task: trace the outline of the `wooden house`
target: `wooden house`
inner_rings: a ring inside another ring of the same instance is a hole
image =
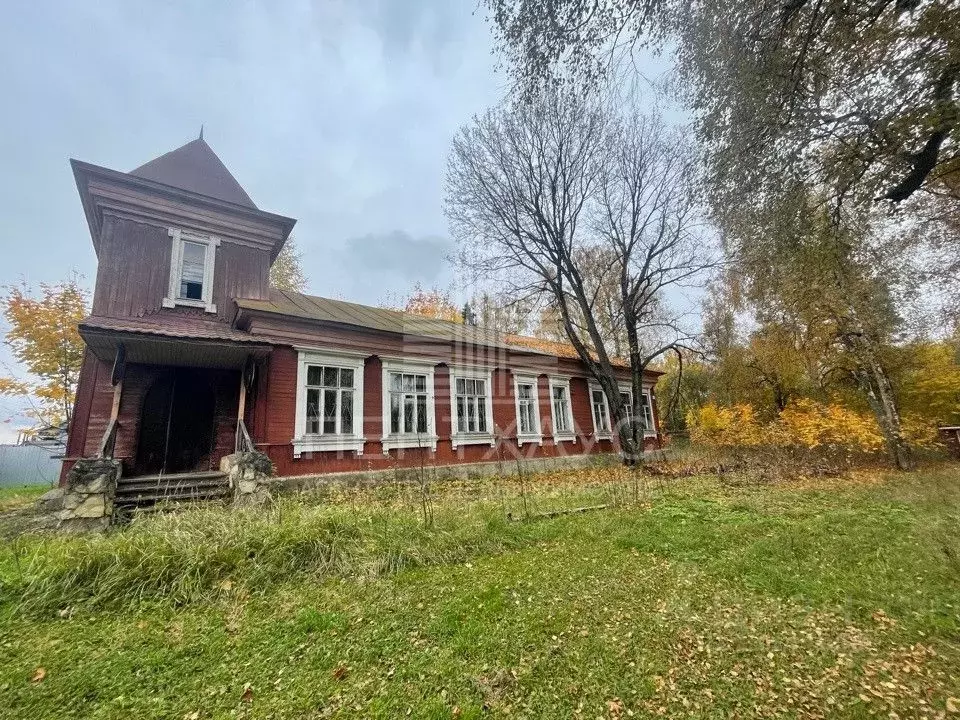
[[[295,224],[293,219],[259,209],[201,137],[126,174],[75,160],[72,165],[98,262],[92,313],[78,327],[87,346],[61,480],[79,457],[114,457],[122,462],[124,479],[215,472],[223,456],[252,446],[270,456],[280,477],[385,469],[401,466],[476,463],[502,458],[543,458],[615,451],[606,402],[579,360],[559,344],[554,353],[527,339],[498,335],[477,327],[270,288],[268,272]],[[650,444],[657,439],[657,413],[652,388],[658,374],[649,372],[643,421]],[[629,372],[623,369],[624,393],[629,393]]]

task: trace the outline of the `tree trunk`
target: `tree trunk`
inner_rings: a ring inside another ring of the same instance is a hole
[[[858,367],[854,374],[875,415],[884,438],[890,459],[899,470],[908,471],[915,469],[911,449],[903,434],[900,414],[893,388],[888,375],[882,365],[871,340],[862,333],[848,335],[845,342],[856,360]]]

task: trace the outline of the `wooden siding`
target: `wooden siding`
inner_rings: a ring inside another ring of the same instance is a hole
[[[269,251],[222,241],[216,252],[213,287],[213,301],[218,306],[215,316],[197,308],[162,308],[162,300],[168,293],[172,242],[167,228],[106,215],[104,220],[97,277],[93,301],[93,315],[108,317],[163,317],[175,325],[179,318],[188,317],[225,322],[231,321],[234,313],[233,297],[264,297],[268,294]]]
[[[366,441],[362,455],[351,452],[306,452],[294,459],[291,441],[298,431],[295,426],[298,355],[292,347],[277,347],[259,373],[250,418],[255,444],[273,460],[278,476],[310,475],[333,472],[418,466],[422,462],[434,465],[502,460],[510,461],[517,457],[546,457],[570,454],[614,452],[615,446],[611,440],[597,441],[593,436],[593,427],[587,379],[574,377],[570,381],[571,405],[577,439],[556,445],[551,438],[551,408],[547,375],[541,375],[538,380],[541,420],[544,437],[541,445],[527,443],[521,447],[516,443],[516,417],[512,369],[498,368],[493,371],[493,419],[499,441],[494,448],[488,444],[459,446],[455,451],[451,443],[451,411],[449,369],[445,363],[435,366],[434,383],[436,430],[439,438],[436,453],[418,449],[392,450],[384,456],[380,443],[382,428],[382,376],[380,359],[375,356],[367,357],[364,368],[363,429]]]

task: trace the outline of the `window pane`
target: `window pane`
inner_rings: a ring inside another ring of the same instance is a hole
[[[427,418],[427,398],[425,394],[421,394],[417,396],[417,432],[422,433],[427,433],[428,429]]]
[[[406,392],[412,392],[415,387],[415,377],[411,375],[403,375],[403,390]]]
[[[403,432],[408,433],[415,432],[415,415],[414,396],[410,395],[404,395],[404,423]]]
[[[415,387],[417,392],[426,392],[426,375],[416,375],[415,378]]]
[[[390,432],[394,434],[400,433],[400,395],[396,394],[391,394],[391,427]]]
[[[346,388],[354,388],[354,371],[351,369],[340,369],[340,386]]]
[[[467,408],[467,432],[475,432],[477,427],[475,398],[468,398],[466,402]]]
[[[315,389],[307,389],[306,417],[306,425],[305,432],[309,434],[314,434],[319,433],[319,391]]]
[[[180,296],[186,299],[202,299],[203,293],[204,265],[206,250],[205,246],[197,243],[185,242],[182,248],[181,281]]]
[[[353,391],[341,391],[341,432],[344,434],[353,434]]]
[[[181,278],[184,281],[203,283],[204,275],[204,270],[206,249],[204,245],[190,242],[183,242]]]
[[[462,396],[458,396],[456,401],[457,403],[457,426],[458,432],[466,432],[466,411],[465,398]]]
[[[393,372],[390,376],[390,386],[392,391],[400,391],[402,388],[402,375]]]
[[[486,406],[485,397],[479,396],[477,399],[478,427],[478,432],[486,432]]]
[[[532,399],[532,386],[525,384],[519,384],[518,387],[518,396],[521,400]]]
[[[329,389],[324,391],[323,426],[323,433],[328,434],[332,434],[336,432],[336,415],[337,391]]]
[[[475,388],[474,392],[479,395],[486,395],[485,384],[484,380],[474,380]]]
[[[322,368],[318,366],[308,366],[307,371],[307,384],[309,385],[316,386],[321,384]]]
[[[327,387],[336,387],[338,383],[338,369],[331,367],[323,367],[323,385]]]
[[[462,395],[466,393],[466,380],[458,378],[456,381],[456,394]]]

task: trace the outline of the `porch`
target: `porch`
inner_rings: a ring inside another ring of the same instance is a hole
[[[219,473],[220,459],[234,452],[254,449],[245,422],[248,394],[256,380],[258,364],[273,348],[263,343],[216,338],[176,338],[147,333],[94,328],[84,323],[80,332],[103,369],[109,366],[109,381],[101,377],[89,408],[87,424],[90,429],[84,445],[84,456],[120,460],[123,480],[139,479],[140,484],[165,478],[185,480],[191,473],[208,480],[211,473]]]

